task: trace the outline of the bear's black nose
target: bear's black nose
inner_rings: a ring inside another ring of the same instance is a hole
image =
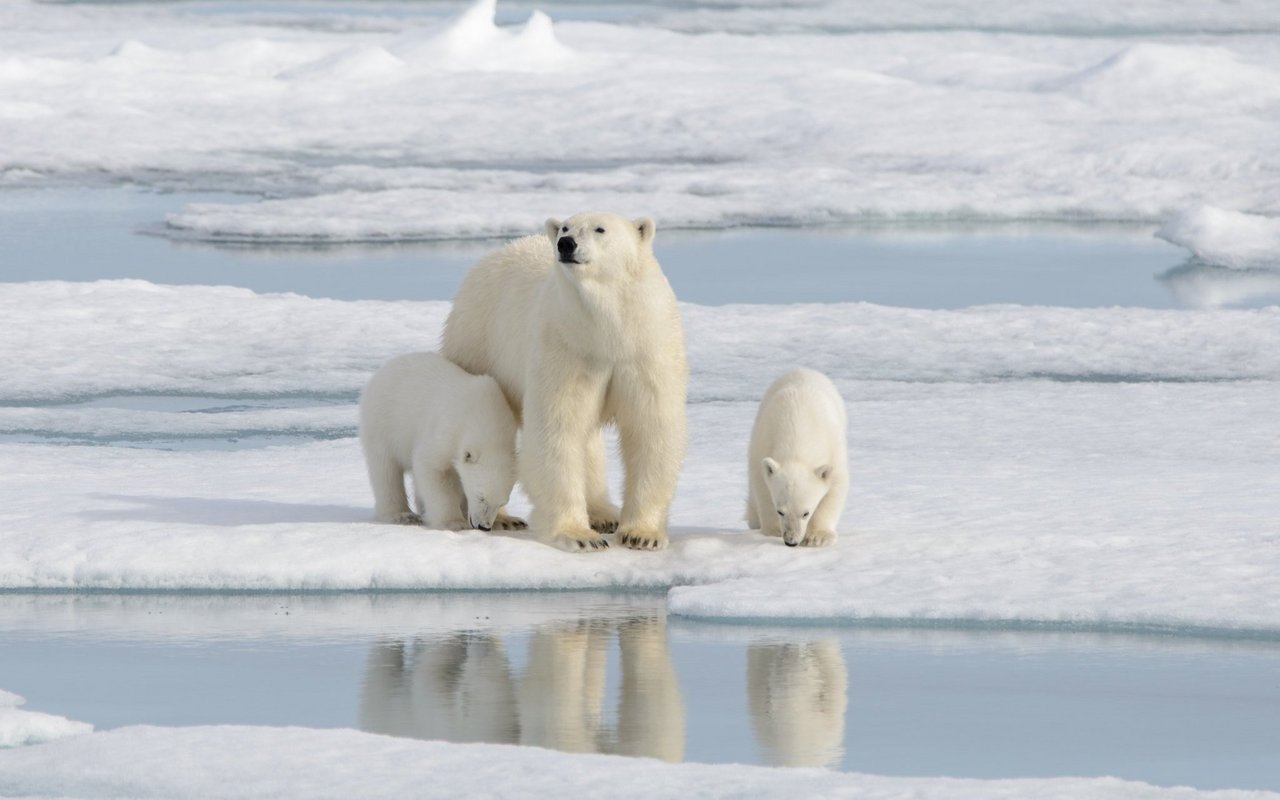
[[[560,238],[557,243],[557,249],[561,256],[568,256],[573,254],[576,249],[576,242],[572,237],[566,236]]]

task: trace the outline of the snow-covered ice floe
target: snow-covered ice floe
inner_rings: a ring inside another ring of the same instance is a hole
[[[0,443],[0,588],[230,591],[618,588],[667,589],[675,614],[742,620],[884,621],[1279,632],[1280,543],[1274,487],[1280,484],[1280,422],[1273,405],[1280,374],[1280,309],[1193,311],[993,307],[931,312],[856,304],[776,306],[683,306],[691,365],[690,446],[672,511],[672,547],[656,555],[617,548],[592,556],[563,553],[520,536],[438,532],[372,524],[371,499],[354,430],[355,392],[376,366],[393,353],[434,347],[448,305],[434,302],[343,302],[212,287],[165,287],[137,281],[43,283],[0,285],[10,366],[0,416],[4,429],[77,442],[77,436],[178,438],[250,430],[337,438],[265,448],[211,451]],[[849,403],[853,485],[838,545],[830,550],[793,550],[744,528],[745,450],[758,396],[774,377],[799,363],[830,373]],[[323,404],[202,414],[159,408],[85,408],[84,399],[138,392],[224,397],[297,395]]]
[[[1280,217],[1247,214],[1199,204],[1167,219],[1157,233],[1159,237],[1188,249],[1199,259],[1207,264],[1242,270],[1253,269],[1280,270]]]
[[[20,708],[25,702],[21,696],[0,689],[0,749],[17,747],[47,742],[62,738],[90,733],[94,728],[91,724],[69,720],[60,716],[27,710]]]
[[[904,3],[879,11],[852,2],[683,4],[595,21],[534,15],[513,25],[497,25],[494,0],[479,0],[450,19],[429,18],[418,3],[406,14],[380,14],[328,8],[324,25],[298,12],[223,9],[211,14],[180,4],[95,5],[12,2],[0,7],[0,185],[35,186],[109,182],[165,189],[249,193],[243,202],[203,202],[176,209],[155,228],[174,237],[263,241],[368,241],[496,236],[537,229],[545,217],[597,206],[654,215],[663,226],[808,225],[891,218],[1159,220],[1195,202],[1268,214],[1280,213],[1280,33],[1267,3],[1082,4],[1069,10],[1050,2],[991,9],[978,2]]]
[[[394,738],[353,731],[231,726],[176,728],[135,726],[30,748],[0,752],[0,795],[10,798],[197,797],[224,796],[231,785],[235,797],[373,798],[494,796],[507,798],[582,797],[812,797],[899,800],[910,798],[953,800],[1015,798],[1082,798],[1138,800],[1265,800],[1280,797],[1270,792],[1233,790],[1204,792],[1184,787],[1166,788],[1112,778],[1067,778],[986,780],[946,778],[888,777],[810,769],[777,769],[739,765],[669,764],[649,759],[563,753],[530,747],[436,742]]]

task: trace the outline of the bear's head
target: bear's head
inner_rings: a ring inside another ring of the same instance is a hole
[[[499,512],[509,501],[516,479],[516,420],[497,382],[491,376],[476,376],[477,390],[467,396],[470,412],[462,425],[452,463],[461,483],[465,497],[468,522],[471,527],[486,531],[491,529]]]
[[[653,220],[645,216],[632,220],[619,215],[605,212],[589,212],[577,214],[564,221],[553,219],[546,220],[546,232],[560,267],[573,276],[605,278],[643,262],[652,255],[652,243],[656,228]]]
[[[801,543],[805,537],[812,514],[829,489],[832,469],[828,464],[816,468],[792,461],[780,463],[771,458],[765,457],[762,465],[765,479],[782,532],[784,543],[789,546],[795,546]]]

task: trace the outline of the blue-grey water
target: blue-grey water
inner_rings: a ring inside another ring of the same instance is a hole
[[[887,775],[999,777],[1111,775],[1165,785],[1280,789],[1280,641],[1210,640],[1177,637],[1042,632],[771,628],[693,623],[665,616],[663,594],[460,594],[376,596],[0,595],[0,685],[26,696],[30,708],[91,722],[101,729],[131,724],[237,724],[353,727],[393,735],[459,741],[523,743],[576,751],[625,753],[672,760],[828,767]]]
[[[742,229],[718,232],[664,231],[660,221],[655,250],[679,298],[699,304],[860,301],[917,308],[947,308],[1006,303],[1084,307],[1121,306],[1169,308],[1225,305],[1239,307],[1280,303],[1280,274],[1215,268],[1189,260],[1186,251],[1155,238],[1150,226],[1015,224],[977,227],[960,223],[828,229]],[[155,193],[116,188],[0,191],[0,241],[4,242],[0,281],[138,278],[160,283],[235,285],[261,292],[287,292],[342,299],[449,299],[469,264],[497,243],[488,241],[325,246],[237,245],[175,241],[159,235],[165,216],[190,202],[231,197]]]

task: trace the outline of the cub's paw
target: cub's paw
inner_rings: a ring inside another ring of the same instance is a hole
[[[803,547],[827,547],[834,543],[836,539],[836,533],[831,531],[810,531],[800,543]]]
[[[619,542],[628,548],[640,550],[657,550],[664,549],[668,542],[666,533],[660,530],[631,528],[620,530],[618,537]]]
[[[411,511],[406,511],[383,518],[378,518],[378,522],[389,524],[404,525],[423,525],[423,518],[418,514]]]
[[[500,512],[495,519],[491,530],[524,530],[528,527],[527,523],[524,519],[506,514]]]
[[[565,529],[554,533],[551,537],[551,544],[557,548],[571,552],[594,552],[608,549],[609,545],[607,541],[597,533],[589,528],[582,529]]]

